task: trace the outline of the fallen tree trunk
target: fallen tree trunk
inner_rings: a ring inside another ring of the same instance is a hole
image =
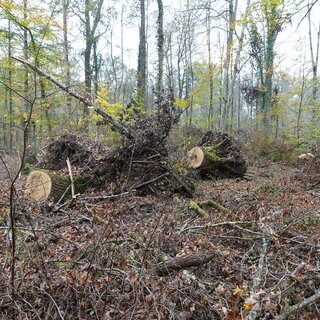
[[[240,149],[235,140],[229,137],[228,135],[209,131],[205,135],[200,143],[200,145],[191,149],[188,153],[188,161],[190,167],[199,171],[201,175],[207,177],[232,178],[241,177],[245,174],[247,167],[246,161]]]
[[[232,158],[224,158],[219,156],[215,147],[193,147],[188,153],[189,163],[191,168],[196,169],[206,170],[209,173],[216,174],[216,170],[222,165],[232,164]]]
[[[44,200],[51,199],[55,202],[57,202],[61,199],[67,198],[71,196],[71,192],[70,187],[71,183],[69,175],[58,174],[53,171],[35,170],[28,175],[24,194],[26,198],[29,198],[39,202]],[[78,193],[83,192],[85,184],[83,180],[79,178],[74,179],[75,192]]]
[[[200,266],[207,263],[215,257],[216,253],[213,251],[203,251],[205,252],[200,252],[177,257],[167,260],[161,263],[154,268],[154,270],[159,276],[163,276],[167,275],[171,272],[174,271],[178,271],[182,269],[187,269],[187,268]]]

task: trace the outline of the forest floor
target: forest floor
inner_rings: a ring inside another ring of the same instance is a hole
[[[320,178],[303,166],[293,167],[278,163],[258,167],[251,179],[198,180],[195,199],[184,198],[180,196],[169,198],[149,195],[139,196],[133,192],[114,196],[89,190],[63,206],[57,207],[48,202],[39,204],[23,198],[24,176],[18,179],[15,190],[13,212],[15,216],[15,248],[14,257],[7,226],[10,209],[10,181],[3,165],[1,165],[0,210],[0,319],[233,319],[320,319],[320,227],[320,184],[316,183]],[[202,205],[203,215],[190,208],[190,200],[199,204],[211,199],[222,207]],[[196,264],[183,265],[185,257],[196,260]],[[175,266],[171,271],[168,261]]]

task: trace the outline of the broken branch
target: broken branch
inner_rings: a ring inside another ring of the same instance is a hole
[[[193,267],[200,266],[207,263],[211,260],[213,259],[216,254],[214,251],[203,251],[205,252],[200,252],[177,257],[167,260],[157,265],[153,270],[160,276],[164,276],[169,274],[170,272],[188,268]]]
[[[288,319],[291,315],[295,313],[301,309],[317,301],[318,300],[320,300],[320,290],[317,290],[315,294],[309,297],[294,305],[289,307],[289,309],[275,318],[277,320],[284,320]]]
[[[133,139],[134,137],[132,133],[129,130],[119,123],[110,115],[105,111],[95,106],[93,102],[82,96],[70,90],[70,88],[66,86],[39,68],[28,61],[24,59],[16,57],[11,58],[27,66],[36,73],[50,81],[54,84],[59,88],[64,91],[71,96],[88,106],[94,108],[94,111],[101,116],[102,116],[106,123],[110,123],[114,129],[124,136],[129,139]]]

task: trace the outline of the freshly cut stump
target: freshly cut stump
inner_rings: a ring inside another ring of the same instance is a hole
[[[57,201],[66,194],[67,194],[70,185],[70,178],[67,176],[56,174],[53,172],[37,170],[33,171],[28,175],[25,190],[25,196],[30,198],[36,201],[43,201],[51,198],[55,201]]]

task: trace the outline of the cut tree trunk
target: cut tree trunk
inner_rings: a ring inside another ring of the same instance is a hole
[[[224,166],[228,165],[232,165],[232,158],[225,158],[221,157],[217,154],[217,150],[213,147],[193,147],[188,153],[189,163],[190,167],[194,169],[199,169],[203,173],[208,175],[217,176],[220,168],[224,165]]]
[[[35,170],[28,175],[24,193],[26,198],[30,198],[36,201],[43,201],[51,198],[54,202],[67,198],[71,196],[70,185],[70,179],[68,175],[58,174],[53,171],[49,171]],[[84,187],[85,183],[82,179],[76,178],[74,182],[76,193],[84,191]]]
[[[221,155],[217,147],[207,146],[193,147],[188,153],[188,158],[189,166],[193,169],[198,169],[201,175],[208,176],[224,178],[229,178],[242,177],[246,171],[246,166],[245,162],[236,158],[231,155]]]
[[[212,167],[215,166],[221,162],[222,160],[217,154],[216,149],[213,147],[193,147],[188,153],[188,155],[190,167],[195,169],[202,168]]]

